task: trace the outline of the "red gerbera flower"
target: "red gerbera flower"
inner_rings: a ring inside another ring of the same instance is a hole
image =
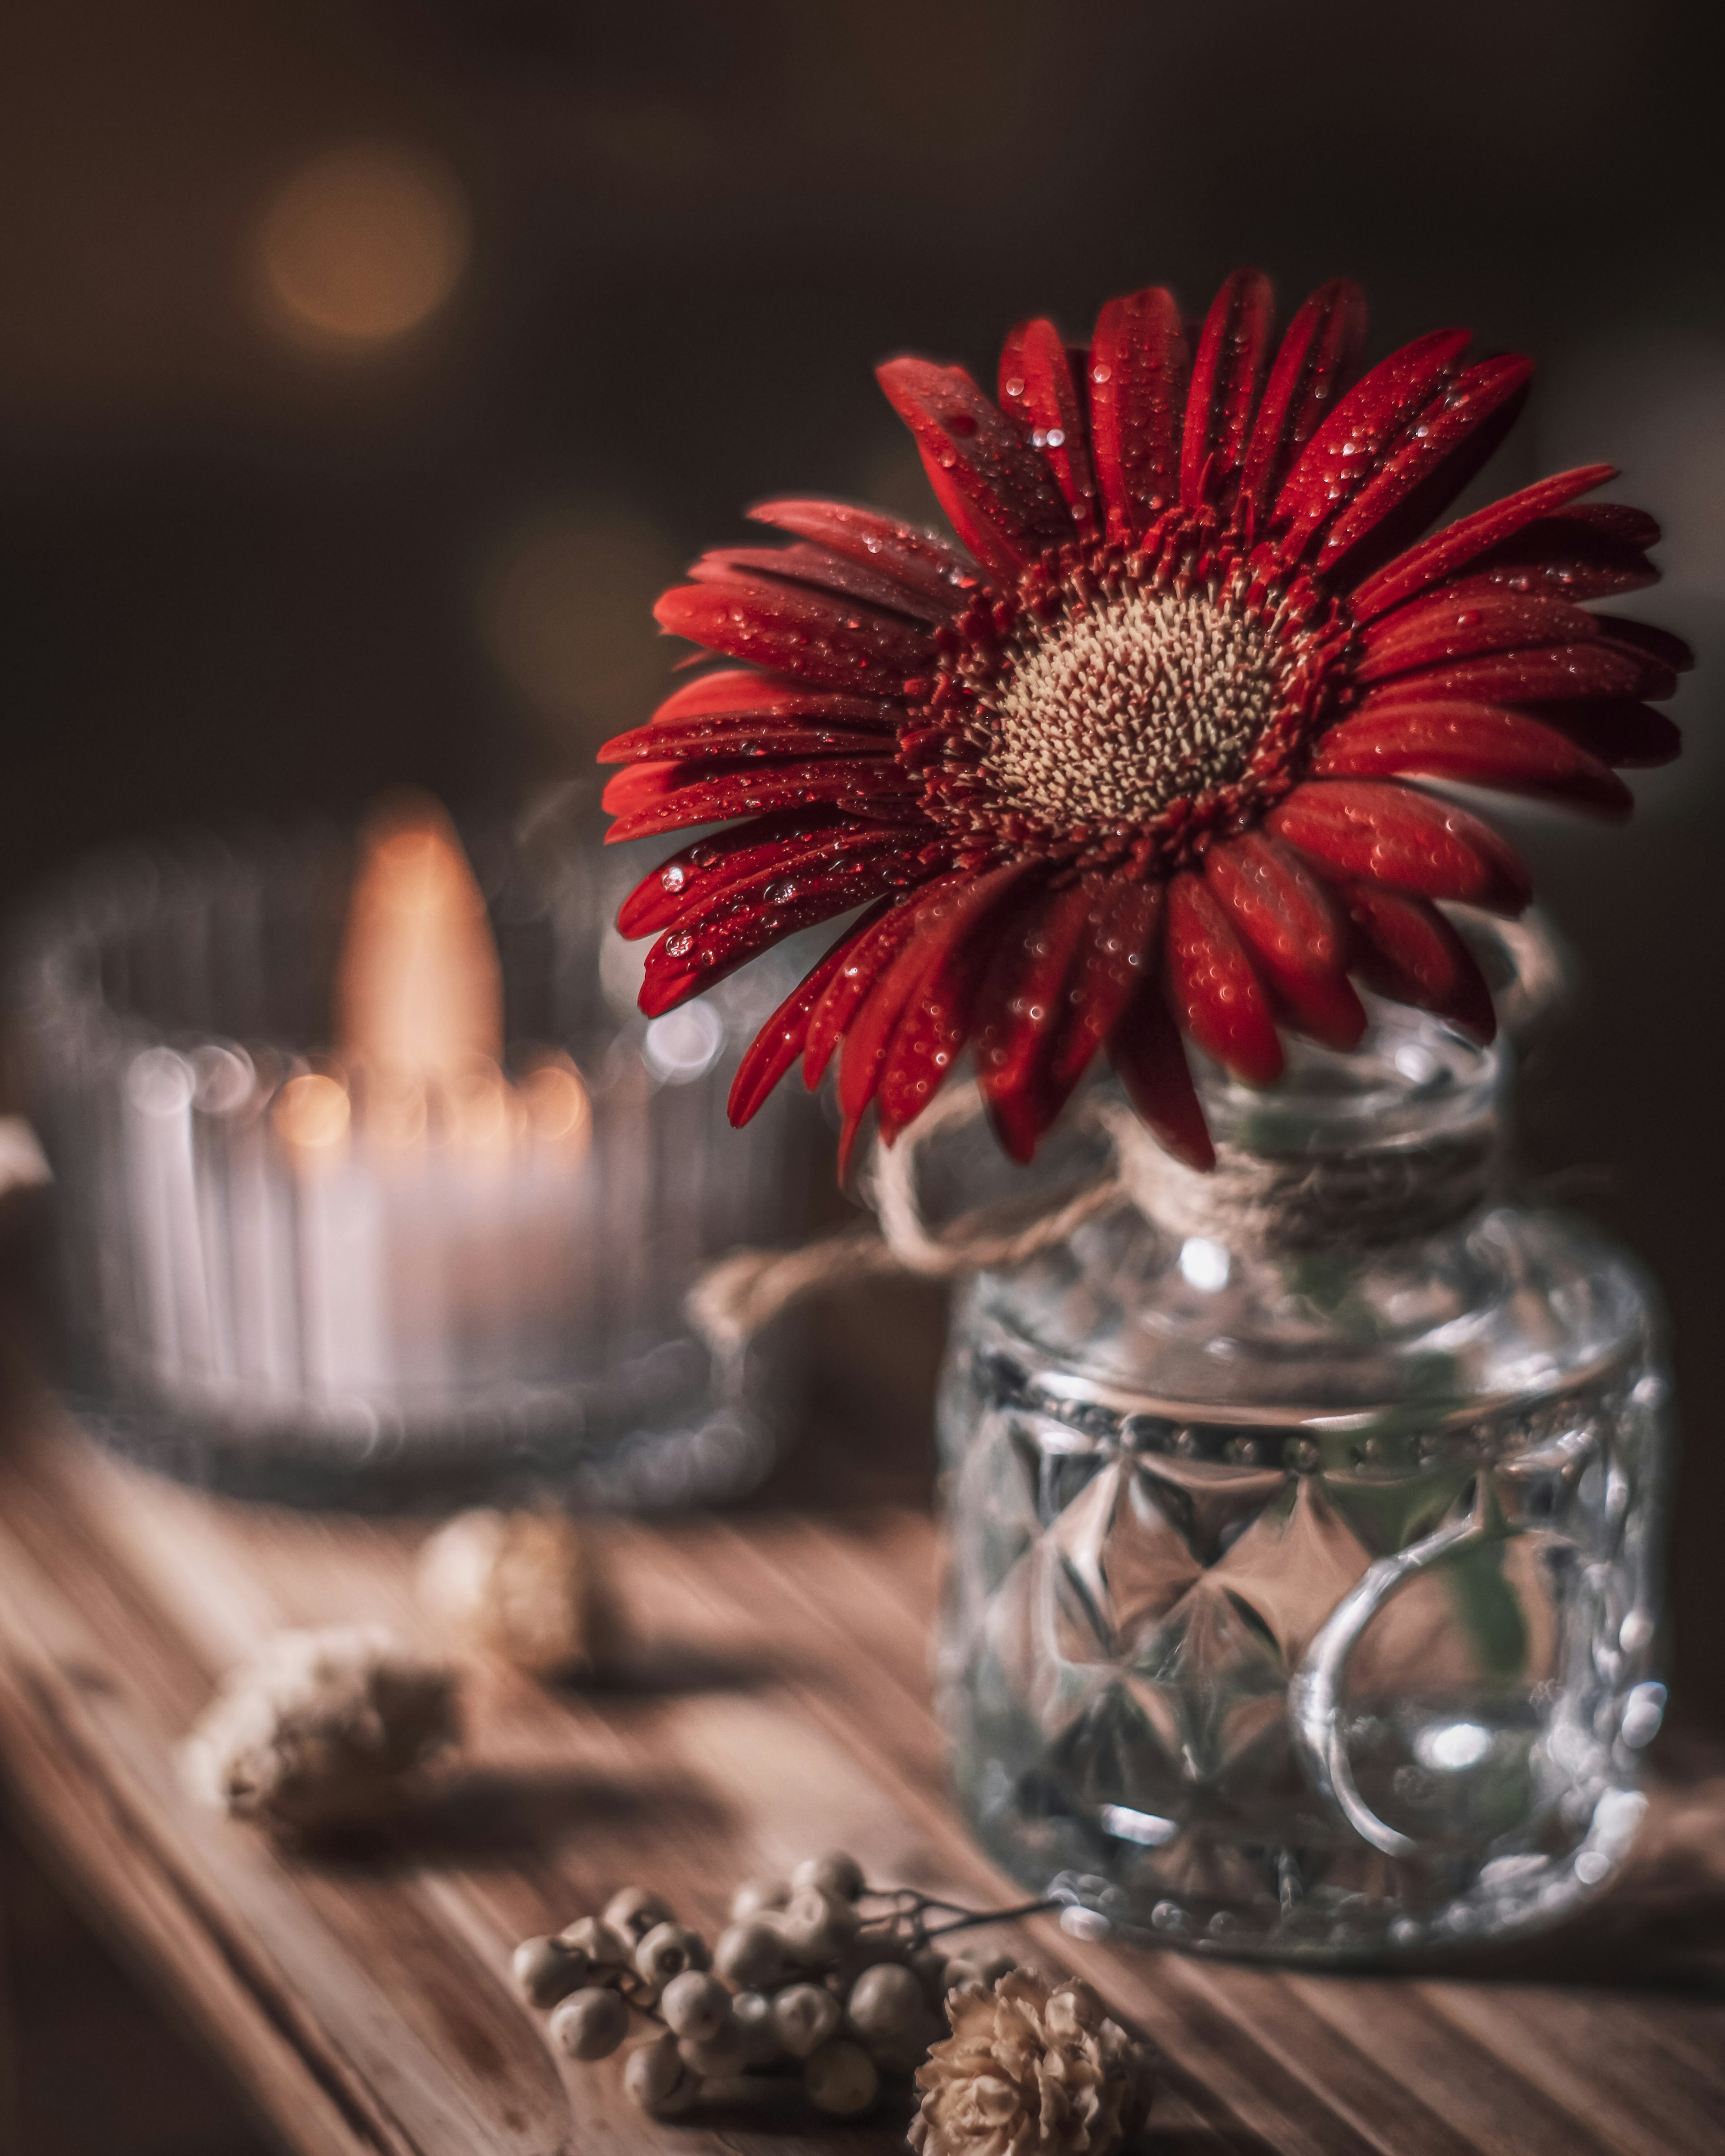
[[[1396,352],[1343,393],[1363,340],[1363,300],[1346,280],[1314,294],[1271,358],[1269,283],[1247,270],[1224,285],[1189,356],[1178,308],[1161,288],[1108,302],[1087,350],[1070,350],[1048,320],[1024,322],[1006,340],[997,406],[963,370],[903,357],[878,371],[965,552],[885,515],[825,500],[773,501],[752,512],[796,543],[712,552],[656,608],[662,628],[749,665],[699,678],[607,748],[613,840],[731,821],[665,863],[621,909],[625,935],[657,934],[639,1003],[659,1014],[798,929],[866,906],[759,1034],[737,1076],[731,1114],[742,1124],[798,1058],[813,1086],[839,1045],[845,1155],[871,1103],[888,1142],[924,1108],[968,1043],[1002,1142],[1026,1159],[1100,1050],[1163,1143],[1196,1166],[1214,1159],[1179,1035],[1252,1084],[1278,1077],[1282,1025],[1341,1049],[1358,1042],[1366,1019],[1350,977],[1486,1040],[1495,1024],[1486,983],[1435,900],[1517,913],[1530,896],[1521,861],[1488,825],[1408,778],[1462,781],[1626,814],[1631,798],[1611,767],[1659,764],[1676,753],[1676,729],[1644,700],[1667,697],[1691,655],[1676,638],[1576,603],[1647,585],[1656,525],[1638,510],[1577,500],[1615,475],[1592,465],[1532,485],[1409,547],[1495,448],[1522,401],[1531,363],[1512,355],[1466,364],[1466,331],[1437,331]]]

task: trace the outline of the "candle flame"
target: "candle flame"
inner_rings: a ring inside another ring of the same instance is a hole
[[[352,895],[336,987],[337,1045],[345,1060],[421,1086],[466,1076],[478,1062],[497,1063],[503,1045],[501,970],[482,894],[451,824],[440,808],[427,797],[399,799],[375,817],[362,836],[361,864]]]

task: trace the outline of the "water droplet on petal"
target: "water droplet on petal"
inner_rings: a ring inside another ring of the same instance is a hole
[[[1105,385],[1111,379],[1111,369],[1107,364],[1100,364],[1092,367],[1090,377],[1094,384]]]
[[[662,887],[667,891],[674,892],[682,889],[687,879],[684,865],[674,863],[664,868],[660,879]]]
[[[773,906],[782,906],[795,896],[797,887],[793,880],[783,879],[768,885],[765,889],[763,896],[768,903]]]
[[[695,940],[691,932],[678,932],[666,938],[664,948],[668,957],[684,957],[693,947]]]

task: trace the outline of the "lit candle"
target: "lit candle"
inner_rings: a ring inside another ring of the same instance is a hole
[[[336,990],[336,1047],[328,1066],[290,1079],[275,1101],[274,1125],[292,1164],[297,1204],[306,1377],[316,1390],[421,1409],[435,1395],[552,1374],[580,1260],[578,1188],[592,1127],[586,1088],[567,1057],[545,1055],[515,1084],[502,1071],[502,976],[481,893],[447,818],[427,802],[393,809],[368,830],[350,905]]]

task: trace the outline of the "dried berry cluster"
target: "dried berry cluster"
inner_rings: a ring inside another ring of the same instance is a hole
[[[642,2109],[668,2115],[692,2105],[707,2082],[751,2073],[798,2074],[813,2105],[833,2117],[856,2117],[874,2102],[883,2076],[908,2077],[947,2030],[942,2005],[955,1987],[990,1985],[1015,1966],[1009,1957],[951,1952],[946,1934],[1024,1911],[978,1913],[906,1890],[870,1890],[855,1858],[837,1851],[799,1864],[789,1880],[745,1881],[733,1898],[731,1922],[711,1948],[650,1890],[630,1887],[556,1936],[529,1938],[515,1951],[514,1979],[525,2000],[549,2013],[552,2039],[572,2057],[593,2061],[615,2053],[629,2035],[633,2011],[659,2025],[659,2033],[629,2052],[623,2075],[626,2092]]]

